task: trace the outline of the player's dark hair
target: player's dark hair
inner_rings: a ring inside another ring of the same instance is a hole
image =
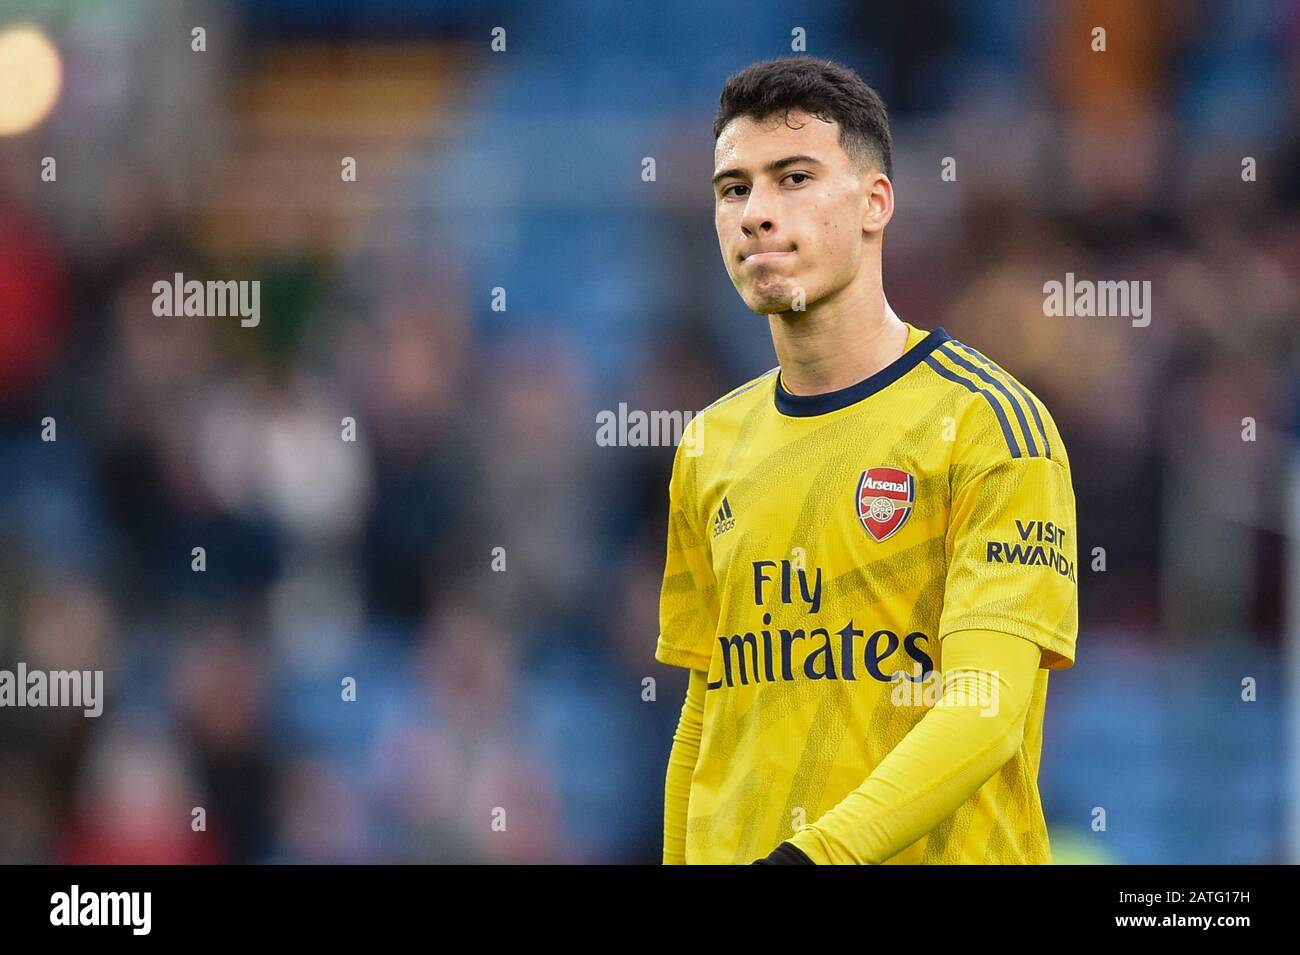
[[[800,55],[758,62],[731,75],[724,84],[713,126],[715,142],[728,123],[738,117],[747,117],[759,122],[779,114],[787,118],[791,110],[803,111],[824,121],[835,121],[840,125],[839,143],[858,168],[877,167],[892,179],[892,143],[886,107],[879,95],[852,69],[829,60]]]

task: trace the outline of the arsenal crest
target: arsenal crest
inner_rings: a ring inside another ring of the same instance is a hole
[[[882,542],[897,532],[906,522],[912,510],[915,497],[915,478],[909,473],[892,467],[873,467],[864,471],[859,481],[856,495],[858,516],[863,526],[875,541]]]

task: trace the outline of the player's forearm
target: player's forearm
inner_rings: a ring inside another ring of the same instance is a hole
[[[665,865],[685,863],[685,840],[691,779],[697,763],[702,733],[704,688],[707,677],[702,671],[690,670],[688,687],[670,754],[665,783],[664,832],[663,861]]]
[[[934,706],[858,787],[812,825],[800,830],[788,841],[818,864],[881,864],[922,837],[965,802],[1020,748],[1039,661],[1039,647],[1019,638],[982,630],[950,634],[944,641],[944,703]],[[981,685],[985,696],[996,685],[997,705],[993,714],[980,700]]]

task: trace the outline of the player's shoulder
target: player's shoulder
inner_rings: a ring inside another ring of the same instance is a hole
[[[704,433],[710,431],[722,434],[732,433],[752,410],[755,402],[761,401],[770,394],[774,378],[779,369],[779,365],[730,390],[707,405],[696,414],[688,424],[684,438],[690,438],[698,445],[703,441]]]
[[[1052,414],[1034,391],[1004,367],[975,346],[944,333],[941,340],[925,361],[955,397],[959,452],[972,463],[991,464],[1010,459],[1044,458],[1069,470],[1069,461],[1064,442]]]
[[[765,384],[771,386],[773,378],[779,370],[778,365],[727,392],[703,408],[696,418],[710,416],[717,418],[746,410]],[[736,401],[744,395],[751,395],[750,401]]]
[[[753,411],[754,402],[763,400],[763,395],[769,395],[777,367],[763,373],[728,391],[693,415],[684,427],[674,457],[673,472],[696,472],[703,465],[710,467],[719,460],[719,450],[734,441],[746,416]]]

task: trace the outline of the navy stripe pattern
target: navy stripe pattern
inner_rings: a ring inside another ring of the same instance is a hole
[[[1011,454],[1014,459],[1022,456],[1011,429],[1010,425],[1000,404],[989,392],[955,372],[943,366],[932,355],[926,357],[925,363],[941,376],[962,386],[973,393],[982,395],[993,410],[998,420]]]
[[[954,339],[952,343],[992,370],[1000,374],[1022,399],[1024,404],[1028,406],[1033,417],[1044,447],[1046,458],[1051,459],[1050,443],[1046,434],[1045,428],[1036,403],[1017,381],[1008,373],[977,350]]]
[[[1038,451],[1021,405],[1004,385],[982,368],[968,361],[946,344],[941,350],[950,361],[973,374],[994,388],[1005,397],[1016,416],[1030,457],[1038,457]]]
[[[1035,439],[1035,431],[1025,413],[1026,406],[1034,421],[1037,436],[1042,441],[1043,455],[1051,459],[1050,446],[1042,418],[1032,397],[1003,369],[974,349],[954,339],[935,349],[957,368],[951,368],[937,361],[934,356],[927,356],[926,363],[944,378],[961,385],[971,392],[982,395],[994,412],[1013,458],[1022,457],[1021,449],[1012,425],[996,395],[1000,394],[1013,411],[1029,458],[1041,456]]]

